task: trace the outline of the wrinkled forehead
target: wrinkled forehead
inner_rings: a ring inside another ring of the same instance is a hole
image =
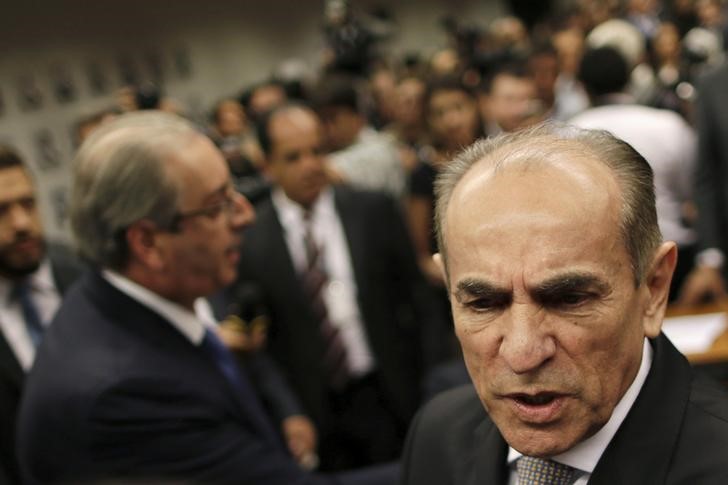
[[[558,142],[564,146],[547,148],[536,143],[521,147],[505,147],[497,150],[474,164],[463,176],[453,190],[446,210],[443,230],[447,239],[449,226],[457,222],[466,225],[483,222],[474,219],[479,218],[507,220],[507,216],[534,214],[568,216],[581,216],[589,214],[601,221],[611,221],[614,232],[618,232],[619,218],[621,214],[621,192],[616,178],[610,169],[576,144],[568,142]]]

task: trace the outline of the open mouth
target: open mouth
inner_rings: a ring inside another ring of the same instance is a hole
[[[518,394],[511,396],[515,400],[526,405],[533,406],[539,406],[546,405],[550,403],[559,396],[558,394],[545,392],[547,393],[541,393],[534,395],[522,394]]]
[[[507,396],[513,407],[513,412],[525,422],[546,424],[558,418],[566,403],[566,395],[554,392],[541,392],[536,394],[516,393]]]

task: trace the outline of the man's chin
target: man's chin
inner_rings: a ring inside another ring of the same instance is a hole
[[[41,259],[15,264],[10,264],[6,261],[0,260],[0,275],[4,276],[9,279],[20,279],[37,271],[41,263]]]
[[[16,253],[12,255],[7,254],[7,252],[0,252],[0,275],[10,279],[16,279],[21,278],[33,273],[38,270],[45,255],[45,245],[40,243],[30,251],[20,254]]]

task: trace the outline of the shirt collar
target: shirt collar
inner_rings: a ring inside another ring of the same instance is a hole
[[[195,345],[201,344],[207,327],[211,327],[215,325],[214,319],[209,308],[209,303],[203,298],[198,298],[194,303],[195,313],[191,312],[185,308],[164,298],[120,274],[106,268],[102,273],[103,277],[113,286],[122,292],[150,309],[161,316]]]
[[[291,200],[279,186],[273,190],[271,198],[273,204],[280,218],[281,224],[284,228],[303,220],[306,210],[299,204]],[[315,220],[322,216],[327,216],[335,212],[333,193],[332,187],[326,187],[312,205],[310,210],[312,214],[312,219]]]
[[[550,457],[554,461],[568,465],[583,472],[592,473],[603,453],[611,441],[636,400],[645,382],[651,368],[653,351],[649,342],[645,337],[643,345],[642,357],[640,367],[636,376],[632,383],[615,407],[609,420],[597,433],[563,453]],[[509,446],[508,464],[512,465],[522,454]]]

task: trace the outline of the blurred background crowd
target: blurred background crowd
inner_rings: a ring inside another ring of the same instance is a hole
[[[206,93],[216,101],[200,111],[169,95],[163,80],[140,80],[116,90],[114,103],[75,117],[72,134],[77,147],[100,125],[126,111],[159,109],[190,118],[222,151],[231,171],[235,188],[260,208],[275,189],[270,178],[272,125],[267,115],[277,107],[292,102],[309,106],[316,126],[320,124],[323,144],[313,150],[324,159],[327,183],[387,193],[397,203],[411,242],[411,257],[427,285],[430,319],[437,328],[417,329],[418,378],[425,396],[467,380],[452,333],[443,277],[431,258],[437,249],[433,225],[435,180],[438,173],[459,151],[479,138],[522,129],[548,120],[610,130],[637,148],[654,168],[659,224],[665,238],[677,241],[681,255],[671,298],[694,302],[704,294],[723,295],[722,279],[696,278],[696,261],[717,270],[723,266],[724,233],[701,230],[700,219],[726,219],[717,196],[706,204],[695,203],[696,197],[714,194],[715,184],[727,185],[722,171],[701,170],[700,164],[717,164],[722,154],[710,154],[714,136],[728,138],[728,128],[716,126],[708,111],[728,95],[728,84],[711,84],[711,97],[704,96],[704,80],[726,68],[725,51],[728,40],[728,13],[723,0],[593,0],[511,1],[501,4],[502,16],[463,19],[456,11],[439,19],[437,27],[447,41],[441,45],[423,45],[421,50],[394,53],[389,46],[401,26],[387,3],[363,9],[356,1],[326,0],[319,34],[322,47],[317,65],[290,58],[280,59],[270,74],[228,92]],[[261,291],[246,286],[240,295],[248,307],[236,311],[247,320],[284,313],[280,308],[260,308]],[[296,374],[281,347],[272,351],[287,378]],[[266,336],[257,335],[240,346],[247,352],[266,348]],[[692,279],[696,290],[681,294],[682,283]],[[375,367],[386,374],[388,362],[381,358]],[[332,464],[331,469],[350,467],[352,463]],[[695,190],[702,178],[705,190]],[[385,267],[375,277],[393,270]],[[296,392],[303,385],[293,381]],[[394,438],[400,446],[403,434]],[[234,335],[227,340],[236,346]]]

